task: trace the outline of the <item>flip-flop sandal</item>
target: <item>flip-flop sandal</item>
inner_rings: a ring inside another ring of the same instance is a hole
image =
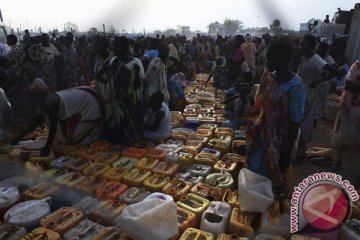
[[[310,160],[309,161],[314,164],[323,166],[327,165],[331,165],[333,162],[332,160],[324,157],[313,157],[308,159]]]

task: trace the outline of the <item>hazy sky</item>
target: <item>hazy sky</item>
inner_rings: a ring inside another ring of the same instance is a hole
[[[226,18],[241,20],[246,27],[255,27],[268,26],[275,18],[279,18],[284,28],[299,30],[300,22],[306,22],[313,17],[323,19],[327,13],[331,18],[338,7],[344,10],[352,9],[358,0],[232,0],[147,0],[60,0],[56,1],[50,0],[2,0],[1,9],[5,24],[17,29],[20,25],[22,29],[27,28],[42,27],[43,30],[50,30],[57,27],[62,31],[64,22],[71,21],[77,24],[80,31],[86,31],[92,27],[96,27],[101,31],[103,22],[107,27],[111,23],[120,32],[123,28],[128,32],[142,32],[145,27],[147,32],[159,29],[174,28],[178,25],[188,25],[192,31],[198,30],[206,31],[209,23],[217,21],[222,22]]]

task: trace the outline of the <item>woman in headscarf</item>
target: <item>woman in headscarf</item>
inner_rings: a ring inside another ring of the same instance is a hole
[[[267,177],[271,179],[274,193],[280,195],[285,193],[289,196],[291,193],[292,168],[291,161],[296,144],[296,140],[303,113],[304,99],[304,91],[300,77],[289,70],[288,65],[292,57],[292,46],[285,42],[278,42],[269,47],[267,58],[267,67],[260,84],[255,100],[253,110],[248,119],[247,128],[247,145],[246,158],[250,170]]]
[[[253,78],[255,75],[255,65],[256,59],[255,54],[256,56],[256,46],[253,42],[252,44],[252,36],[248,34],[245,38],[245,44],[244,42],[241,46],[244,52],[244,54],[245,60],[249,67],[250,73],[251,71]]]

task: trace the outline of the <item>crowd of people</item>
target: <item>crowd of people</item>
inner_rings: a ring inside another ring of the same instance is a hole
[[[198,35],[190,40],[180,35],[167,37],[163,36],[130,38],[123,36],[108,36],[98,35],[93,37],[75,36],[71,33],[61,36],[44,34],[32,37],[26,30],[21,44],[15,35],[10,34],[7,39],[11,49],[7,56],[1,58],[0,71],[1,75],[0,86],[10,95],[17,89],[30,89],[26,96],[54,118],[59,117],[64,111],[58,98],[63,100],[72,94],[50,94],[84,86],[95,86],[104,138],[111,142],[129,145],[143,138],[159,142],[171,136],[171,110],[180,111],[185,107],[184,89],[188,83],[194,80],[197,73],[208,73],[215,87],[231,91],[240,84],[245,84],[250,87],[240,93],[239,99],[229,110],[247,118],[239,124],[246,125],[247,135],[247,158],[249,169],[270,178],[277,193],[282,193],[289,182],[293,165],[299,165],[303,160],[317,120],[323,118],[327,96],[331,93],[340,94],[344,93],[344,103],[335,128],[337,138],[349,140],[344,134],[356,134],[358,130],[356,123],[355,109],[349,112],[349,108],[356,108],[355,98],[359,97],[359,62],[351,68],[357,73],[347,74],[349,67],[345,62],[343,46],[335,39],[331,43],[323,42],[311,35],[307,35],[300,39],[279,38],[266,34],[260,38],[247,35],[209,37]],[[256,96],[250,103],[251,110],[245,108],[250,90],[254,83],[260,83]],[[81,99],[74,98],[68,104],[68,109],[83,104]],[[46,154],[50,151],[48,146],[42,153]],[[56,130],[50,130],[50,136],[54,135]],[[35,79],[42,84],[33,84]]]

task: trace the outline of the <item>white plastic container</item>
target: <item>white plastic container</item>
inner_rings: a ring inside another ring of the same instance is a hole
[[[8,207],[13,204],[17,201],[19,200],[20,196],[18,189],[16,187],[12,187],[8,186],[10,187],[0,187],[0,210]]]
[[[63,240],[88,240],[92,239],[101,232],[100,231],[105,227],[87,219],[86,219],[82,221],[78,224],[78,225],[68,231],[64,234]]]
[[[188,181],[192,183],[194,185],[200,182],[203,182],[204,181],[204,177],[200,176],[195,176],[190,173],[191,172],[187,172],[185,173],[178,173],[175,175],[175,179],[176,178],[182,181]]]
[[[4,222],[27,228],[28,230],[36,226],[40,221],[44,217],[50,213],[50,205],[46,202],[50,198],[46,198],[41,200],[32,200],[23,202],[16,205],[9,209],[5,214],[4,218]]]
[[[211,202],[207,210],[202,214],[201,221],[200,229],[204,231],[210,232],[216,236],[220,235],[222,233],[226,232],[227,229],[229,224],[229,220],[231,212],[231,207],[229,204],[218,201],[214,201],[212,202]]]
[[[152,193],[146,197],[143,201],[147,201],[153,199],[159,199],[167,201],[173,201],[173,197],[169,195],[159,192],[156,192]]]
[[[215,186],[225,190],[230,189],[232,189],[234,184],[234,181],[231,175],[232,174],[226,173],[228,172],[224,172],[222,173],[213,173],[208,175],[205,180],[205,183],[211,186],[215,187]]]
[[[192,176],[200,176],[205,177],[211,173],[212,171],[212,167],[207,165],[197,164],[193,164],[188,170],[187,168],[187,172],[191,173]]]

